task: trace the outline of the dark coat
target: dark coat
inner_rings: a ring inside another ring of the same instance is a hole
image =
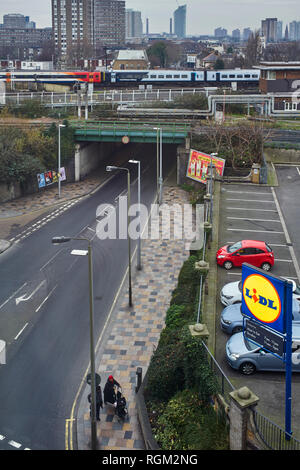
[[[114,389],[115,386],[120,387],[120,384],[115,380],[111,381],[107,380],[107,381],[104,388],[104,402],[113,403],[116,401],[116,397]]]
[[[96,405],[97,405],[102,408],[103,406],[102,391],[100,386],[97,386],[96,389]],[[90,404],[91,402],[91,392],[88,396],[88,400]]]

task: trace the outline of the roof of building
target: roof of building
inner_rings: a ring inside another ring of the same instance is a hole
[[[258,68],[262,70],[287,70],[285,69],[292,70],[299,70],[300,68],[300,63],[299,61],[295,62],[290,61],[292,62],[261,62],[259,66],[255,66],[254,68]]]
[[[118,53],[117,59],[115,60],[141,60],[148,61],[148,58],[145,50],[120,50]]]
[[[203,57],[203,62],[216,62],[218,59],[220,57],[213,52],[211,53],[207,56],[204,59]]]

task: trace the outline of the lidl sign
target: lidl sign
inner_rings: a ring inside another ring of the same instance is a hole
[[[285,309],[286,281],[276,276],[271,275],[257,268],[252,267],[251,265],[243,264],[242,271],[242,313],[248,317],[253,319],[278,332],[284,334],[286,330]]]

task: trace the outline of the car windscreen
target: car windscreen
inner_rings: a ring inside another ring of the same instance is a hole
[[[242,291],[242,281],[240,281],[238,285],[238,288],[241,293]]]
[[[268,252],[272,252],[272,249],[271,248],[267,243],[266,246]]]
[[[232,245],[230,245],[227,247],[227,251],[230,253],[232,253],[242,248],[242,242],[238,242]]]
[[[260,347],[256,344],[255,344],[252,342],[248,340],[244,337],[245,344],[248,350],[250,351],[254,351],[258,349]]]

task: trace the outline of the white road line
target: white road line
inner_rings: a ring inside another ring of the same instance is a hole
[[[57,284],[51,291],[48,295],[42,302],[39,306],[35,311],[37,313],[42,307],[45,303],[50,297],[54,291],[57,287]]]
[[[225,189],[226,193],[239,194],[251,194],[251,195],[255,194],[263,196],[272,196],[272,194],[268,192],[253,192],[249,191],[251,192],[243,191],[234,191],[226,190]]]
[[[258,202],[262,203],[275,204],[275,202],[274,201],[258,200],[241,199],[237,198],[226,198],[227,201],[238,201],[250,203],[251,202]]]
[[[42,270],[56,258],[63,250],[62,249],[58,251],[54,256],[50,258],[50,260],[45,263],[40,269],[40,271]]]
[[[19,332],[14,339],[15,340],[17,340],[22,333],[28,325],[28,324],[27,322],[24,326]]]
[[[281,223],[281,221],[280,220],[264,219],[247,218],[245,217],[241,218],[235,217],[227,217],[227,219],[234,220],[252,221],[257,221],[268,222],[272,222]]]
[[[286,238],[287,244],[291,245],[291,241],[281,210],[275,191],[273,187],[271,189],[278,212]],[[294,250],[292,246],[289,246],[290,253],[293,261],[294,266],[298,279],[299,283],[300,281],[300,270],[299,266]]]
[[[297,171],[300,177],[300,172],[299,167],[296,167]]]
[[[291,260],[287,260],[275,258],[275,261],[278,262],[282,262],[293,263],[293,261]]]
[[[249,211],[257,211],[268,212],[272,212],[277,213],[277,210],[273,209],[261,209],[245,207],[226,207],[226,210],[234,210]]]
[[[1,304],[0,309],[10,301],[21,289],[27,285],[27,282],[25,282],[22,286],[9,297],[6,301]]]
[[[1,435],[0,436],[0,441],[5,439],[5,436]]]
[[[21,444],[16,442],[12,440],[8,442],[8,444],[16,448],[20,448],[21,446]]]
[[[250,230],[235,228],[237,229],[229,229],[229,228],[226,230],[230,231],[247,232],[265,233],[272,234],[284,234],[284,232],[278,231],[268,231],[258,230],[254,229]]]

